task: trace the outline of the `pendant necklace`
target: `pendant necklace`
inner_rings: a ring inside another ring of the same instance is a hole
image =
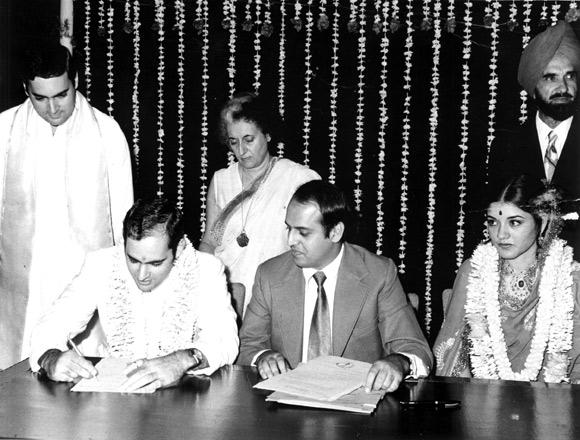
[[[249,243],[249,238],[245,232],[245,228],[254,199],[252,194],[251,201],[246,214],[245,220],[244,221],[243,200],[242,200],[240,205],[241,209],[242,221],[242,229],[240,233],[236,238],[237,243],[241,248],[246,247]],[[242,178],[242,180],[242,191],[245,191]]]

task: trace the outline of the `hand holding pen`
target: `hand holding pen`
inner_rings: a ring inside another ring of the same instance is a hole
[[[48,350],[39,358],[38,362],[40,366],[45,372],[49,378],[56,381],[69,382],[77,381],[82,378],[91,378],[97,375],[97,371],[90,361],[84,358],[81,352],[74,342],[69,338],[66,344],[72,349],[64,352],[57,349],[52,349]]]

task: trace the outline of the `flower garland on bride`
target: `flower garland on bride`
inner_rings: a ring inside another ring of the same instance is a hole
[[[575,264],[572,257],[572,249],[565,245],[565,241],[555,238],[549,248],[541,269],[539,291],[539,300],[536,313],[536,322],[529,353],[522,371],[514,372],[508,357],[505,338],[501,325],[500,305],[499,301],[500,265],[498,252],[492,244],[482,244],[475,251],[471,260],[472,268],[467,289],[467,298],[465,308],[467,322],[470,328],[469,337],[471,367],[474,377],[480,378],[527,381],[537,380],[543,364],[543,375],[546,382],[567,382],[568,351],[572,348],[574,301],[572,273]]]

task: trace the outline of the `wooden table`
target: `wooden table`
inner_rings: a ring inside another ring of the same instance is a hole
[[[417,439],[567,439],[580,438],[580,386],[533,384],[504,381],[445,379],[424,380],[402,386],[395,394],[386,396],[373,416],[286,406],[264,402],[266,392],[251,389],[258,379],[253,369],[233,366],[221,369],[210,378],[195,378],[177,388],[162,390],[150,395],[101,394],[69,392],[70,384],[54,383],[40,380],[28,370],[28,362],[22,362],[0,373],[0,438],[55,439],[231,439]],[[456,399],[461,401],[461,409],[447,410],[430,408],[404,409],[397,401],[409,397],[416,399]]]

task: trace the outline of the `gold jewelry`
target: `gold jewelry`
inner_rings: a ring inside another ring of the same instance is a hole
[[[538,263],[537,261],[527,268],[521,271],[515,271],[511,265],[503,259],[500,263],[500,279],[499,300],[501,305],[507,307],[512,310],[519,310],[523,305],[529,296],[537,279],[538,271]]]

